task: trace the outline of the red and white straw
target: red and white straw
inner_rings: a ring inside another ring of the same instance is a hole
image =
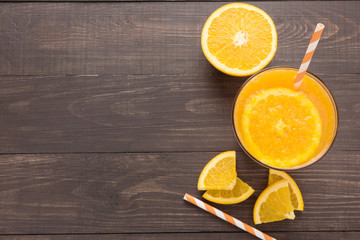
[[[308,47],[305,55],[303,59],[300,67],[297,74],[294,84],[295,88],[299,88],[305,75],[312,58],[313,55],[320,39],[322,33],[325,26],[321,23],[318,23],[315,30]]]
[[[233,217],[215,208],[196,198],[186,193],[184,196],[184,200],[189,202],[196,206],[208,212],[209,212],[218,217],[251,234],[263,240],[275,240],[277,239],[273,238],[262,232]]]

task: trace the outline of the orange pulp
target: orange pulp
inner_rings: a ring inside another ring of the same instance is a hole
[[[324,85],[314,76],[307,73],[299,89],[294,89],[294,80],[297,73],[297,69],[287,68],[273,68],[259,73],[246,82],[236,98],[233,113],[233,121],[236,134],[242,146],[249,155],[267,166],[280,169],[297,169],[308,165],[318,160],[326,153],[334,139],[337,127],[337,113],[335,103],[330,93]]]

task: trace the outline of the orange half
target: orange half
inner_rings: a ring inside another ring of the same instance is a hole
[[[252,5],[241,3],[230,3],[218,9],[209,17],[204,26],[201,38],[201,43],[204,54],[210,63],[219,70],[227,74],[235,76],[248,76],[257,72],[263,68],[271,61],[275,54],[277,46],[277,34],[275,25],[269,15],[262,10]]]

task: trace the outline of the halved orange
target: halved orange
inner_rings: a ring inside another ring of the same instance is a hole
[[[256,158],[262,162],[273,167],[284,168],[292,167],[303,163],[309,160],[314,154],[318,147],[320,142],[322,125],[319,113],[314,105],[304,93],[284,88],[272,88],[259,91],[245,104],[244,110],[241,121],[241,126],[243,130],[244,141],[248,151]]]
[[[277,46],[277,34],[275,25],[269,15],[262,10],[254,6],[243,3],[231,3],[220,8],[213,12],[206,22],[202,30],[201,43],[203,52],[205,56],[212,65],[219,70],[227,74],[235,76],[248,76],[262,69],[271,61],[275,54]]]

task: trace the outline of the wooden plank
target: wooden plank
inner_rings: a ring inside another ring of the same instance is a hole
[[[244,82],[244,78],[235,78],[216,73],[205,78],[182,76],[140,75],[51,77],[0,77],[0,108],[2,112],[0,119],[0,153],[113,152],[152,152],[175,151],[222,151],[228,149],[240,149],[233,134],[231,119],[232,102],[237,91]],[[360,142],[360,114],[359,95],[360,83],[358,74],[322,74],[318,75],[328,84],[336,99],[340,116],[340,125],[336,142],[332,148],[338,150],[359,150]]]
[[[139,240],[166,240],[171,239],[175,240],[190,239],[199,239],[216,240],[220,239],[239,240],[237,239],[246,240],[255,240],[256,238],[249,234],[240,232],[234,233],[197,233],[153,234],[99,234],[77,235],[30,235],[0,236],[0,240],[57,240],[61,239],[72,240],[74,239],[79,240],[91,240],[95,239],[110,240],[116,239]],[[320,239],[335,240],[352,240],[360,238],[360,232],[270,232],[271,236],[280,239],[287,239],[308,240],[316,240]]]
[[[51,75],[126,74],[161,74],[203,77],[217,73],[203,56],[200,45],[200,35],[204,22],[213,11],[225,3],[199,3],[194,2],[178,3],[32,3],[19,4],[13,3],[2,3],[0,7],[0,53],[0,75]],[[360,2],[316,2],[258,2],[254,3],[272,16],[277,27],[279,38],[277,54],[269,66],[287,66],[298,67],[317,22],[323,22],[326,26],[321,42],[311,64],[310,70],[319,73],[341,74],[348,73],[359,73],[360,57],[360,42],[358,36],[360,32],[358,11]]]
[[[196,190],[197,178],[203,167],[217,152],[199,152],[195,153],[147,153],[97,154],[21,154],[0,155],[0,234],[33,234],[132,233],[185,232],[238,232],[235,227],[183,201],[183,194],[187,192],[201,199],[201,193]],[[297,212],[295,221],[287,221],[258,225],[259,229],[265,231],[360,231],[360,225],[360,153],[352,151],[334,151],[321,161],[309,168],[290,173],[303,193],[305,204],[305,212]],[[235,205],[213,205],[220,209],[252,225],[252,210],[256,199],[267,184],[267,170],[250,160],[241,152],[237,152],[238,175],[256,190],[253,196],[243,203]]]
[[[103,2],[101,3],[108,2],[139,2],[143,3],[156,2],[224,2],[220,0],[169,0],[155,0],[157,1],[151,0],[38,0],[38,2]],[[31,2],[31,0],[2,0],[2,2]],[[263,0],[248,0],[247,3],[255,3],[255,4]],[[293,0],[273,0],[273,2],[282,2],[291,1]],[[317,0],[316,1],[320,1],[340,1],[338,0]],[[225,1],[230,3],[233,2],[239,2],[234,0],[228,0],[230,1]],[[305,0],[302,2],[306,2],[315,1],[314,0]],[[356,1],[354,0],[347,0],[350,1]]]

